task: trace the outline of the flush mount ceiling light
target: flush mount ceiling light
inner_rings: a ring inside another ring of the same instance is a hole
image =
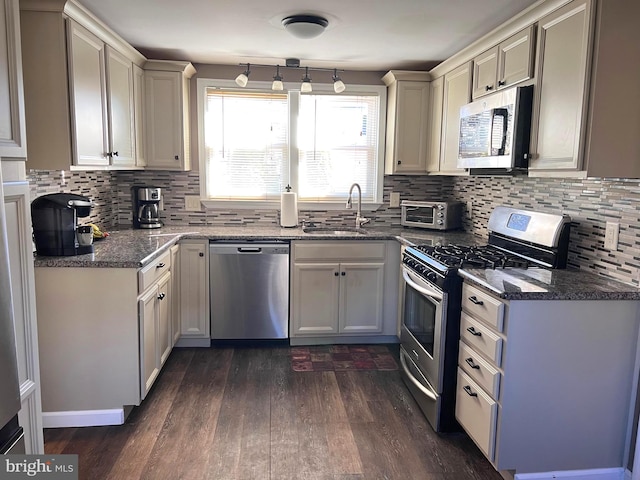
[[[286,30],[294,36],[303,39],[309,39],[319,36],[325,29],[329,23],[327,19],[316,15],[306,14],[299,14],[286,17],[281,21]]]
[[[346,86],[337,74],[344,70],[322,68],[304,67],[300,66],[300,60],[296,58],[287,58],[285,62],[285,66],[262,64],[240,64],[240,66],[246,66],[246,70],[235,78],[235,83],[241,87],[246,87],[248,83],[248,78],[251,72],[249,67],[252,65],[262,67],[267,67],[276,68],[276,72],[274,76],[271,88],[275,91],[280,91],[284,90],[283,77],[280,73],[280,68],[293,69],[304,69],[305,72],[300,87],[300,91],[304,93],[312,92],[312,80],[309,74],[309,70],[333,72],[332,78],[334,93],[341,93],[346,90]]]

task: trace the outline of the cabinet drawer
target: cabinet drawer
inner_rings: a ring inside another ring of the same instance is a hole
[[[462,296],[462,308],[472,315],[476,318],[484,321],[497,330],[501,332],[503,329],[504,307],[504,303],[484,292],[470,285],[464,284]]]
[[[143,292],[165,273],[170,270],[171,264],[171,252],[167,251],[147,266],[142,268],[138,273],[138,279],[139,293]]]
[[[455,416],[463,428],[472,438],[490,461],[494,461],[494,455],[496,422],[498,407],[497,403],[492,399],[467,375],[459,368],[457,378],[456,399]]]
[[[485,326],[468,315],[464,312],[461,313],[460,337],[470,346],[476,351],[485,355],[499,367],[501,364],[502,342],[502,338]]]
[[[498,398],[501,373],[489,363],[483,359],[481,355],[476,352],[466,344],[462,340],[459,344],[459,354],[458,363],[461,369],[475,381],[495,399]]]
[[[371,242],[355,240],[347,242],[320,242],[308,241],[296,242],[294,245],[294,260],[299,261],[322,260],[346,261],[350,261],[362,259],[384,260],[385,256],[385,242]]]

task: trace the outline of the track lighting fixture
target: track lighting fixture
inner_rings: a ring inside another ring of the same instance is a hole
[[[305,74],[303,78],[302,77],[302,82],[300,91],[304,93],[308,93],[312,91],[311,79],[308,74],[308,67],[305,67]]]
[[[277,91],[282,91],[283,89],[283,81],[282,83],[283,77],[280,75],[279,70],[280,66],[278,64],[276,67],[276,75],[273,77],[272,90]]]
[[[236,77],[235,81],[238,86],[242,87],[246,87],[250,73],[250,65],[251,64],[247,63],[247,67],[245,71]]]
[[[288,58],[282,68],[293,69],[304,69],[304,73],[300,87],[300,91],[304,93],[308,93],[313,91],[312,84],[312,80],[309,74],[309,70],[322,71],[327,71],[332,72],[333,89],[335,93],[341,93],[346,90],[346,86],[337,73],[343,70],[322,68],[304,67],[300,66],[300,59]],[[284,90],[283,77],[280,73],[281,65],[275,65],[253,64],[254,66],[267,67],[275,67],[276,69],[271,88],[275,91],[280,91]],[[235,78],[236,84],[242,87],[246,87],[248,83],[248,79],[250,74],[250,68],[251,64],[239,64],[246,67],[246,70]]]

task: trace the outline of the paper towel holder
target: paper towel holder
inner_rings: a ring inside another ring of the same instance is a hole
[[[286,193],[284,191],[281,196],[280,223],[281,227],[298,227],[298,216],[297,197],[295,193],[290,191],[293,190],[289,184],[285,187]]]

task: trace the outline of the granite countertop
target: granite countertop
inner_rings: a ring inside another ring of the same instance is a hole
[[[640,289],[632,285],[627,284],[579,269],[561,269],[549,270],[541,268],[520,269],[516,268],[507,268],[503,269],[461,269],[457,272],[469,283],[474,284],[506,300],[640,300]]]
[[[123,229],[110,230],[108,237],[94,242],[94,253],[90,254],[62,257],[55,256],[35,256],[34,263],[36,267],[83,267],[106,268],[141,268],[182,239],[206,239],[232,241],[315,240],[397,240],[406,245],[423,243],[434,244],[448,244],[453,243],[474,244],[486,242],[479,237],[461,231],[443,232],[398,227],[394,228],[365,228],[366,234],[357,233],[337,235],[332,235],[303,232],[302,227],[284,228],[275,226],[197,226],[165,227],[149,230],[127,228]]]

